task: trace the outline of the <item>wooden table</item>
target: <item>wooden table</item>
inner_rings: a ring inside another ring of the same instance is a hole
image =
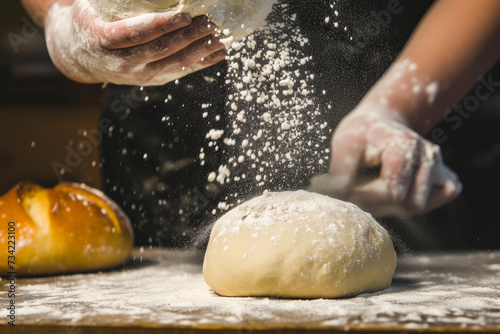
[[[346,331],[390,333],[435,332],[483,332],[500,333],[500,252],[477,252],[412,256],[400,257],[396,274],[390,289],[377,293],[360,295],[352,298],[329,300],[325,299],[305,300],[262,298],[226,298],[215,295],[204,282],[201,272],[202,254],[161,249],[135,250],[134,257],[121,268],[106,272],[38,278],[16,279],[16,327],[8,326],[6,293],[10,286],[6,279],[0,280],[1,302],[0,333],[142,333],[159,332],[182,333],[206,332],[223,333],[271,333],[316,331],[333,333]]]

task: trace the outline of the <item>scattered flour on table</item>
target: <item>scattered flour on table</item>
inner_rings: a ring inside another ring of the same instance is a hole
[[[295,326],[313,324],[332,327],[361,326],[368,324],[403,324],[409,328],[422,329],[434,324],[453,324],[457,326],[500,326],[500,284],[495,274],[487,275],[468,270],[468,265],[456,263],[454,272],[438,271],[431,265],[435,258],[423,256],[412,259],[410,266],[401,265],[406,269],[398,271],[391,287],[379,293],[360,295],[354,298],[330,300],[326,299],[298,300],[259,298],[222,298],[214,294],[203,280],[201,265],[180,263],[175,265],[164,263],[109,273],[61,276],[49,283],[36,282],[39,279],[18,281],[18,302],[15,309],[23,318],[23,324],[37,323],[42,324],[46,321],[57,321],[63,324],[71,324],[78,321],[78,326],[87,323],[111,325],[113,321],[124,323],[135,322],[180,325],[254,325],[263,324],[267,326],[278,325],[285,319],[287,324]],[[440,263],[448,263],[447,258],[443,258]]]
[[[500,271],[500,264],[491,264],[493,265],[489,265],[488,268],[489,269],[493,271]]]

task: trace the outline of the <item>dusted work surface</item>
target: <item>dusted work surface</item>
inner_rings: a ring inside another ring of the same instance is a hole
[[[133,259],[120,270],[98,273],[23,279],[16,279],[16,327],[8,326],[6,315],[6,298],[2,297],[0,332],[33,333],[140,333],[168,329],[172,332],[189,333],[198,331],[247,333],[256,332],[281,333],[286,329],[299,331],[304,329],[324,331],[433,332],[500,332],[500,252],[445,254],[401,257],[391,288],[381,292],[334,300],[323,299],[305,300],[262,298],[226,298],[215,295],[204,282],[201,270],[202,254],[165,250],[136,250]],[[1,296],[6,296],[8,282],[5,278],[0,283]]]

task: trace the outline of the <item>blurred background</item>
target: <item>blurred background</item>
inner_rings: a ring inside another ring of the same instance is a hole
[[[2,194],[21,180],[29,179],[48,186],[59,182],[59,173],[53,169],[58,166],[57,162],[66,165],[68,150],[77,149],[85,139],[86,132],[98,127],[102,89],[99,85],[84,85],[73,82],[61,75],[53,65],[46,50],[43,30],[30,21],[19,1],[6,1],[0,15],[0,193]],[[84,148],[85,155],[81,155],[82,161],[62,175],[64,180],[83,182],[101,189],[101,184],[99,148],[93,145],[92,149]]]

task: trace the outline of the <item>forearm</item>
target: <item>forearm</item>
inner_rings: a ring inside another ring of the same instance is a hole
[[[425,135],[440,121],[446,111],[472,88],[479,76],[485,73],[500,58],[500,0],[440,0],[429,12],[420,25],[395,63],[369,93],[365,99],[366,102],[381,104],[400,113],[418,133]]]
[[[37,24],[45,26],[45,24],[48,12],[54,3],[58,3],[64,5],[71,5],[75,0],[21,0],[22,3],[26,10]]]

